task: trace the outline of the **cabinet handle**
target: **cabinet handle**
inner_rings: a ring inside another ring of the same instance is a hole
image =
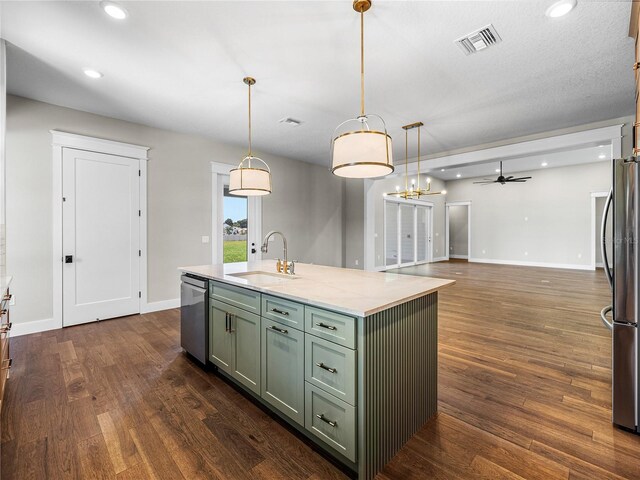
[[[232,328],[232,323],[236,315],[234,314],[229,313],[228,315],[229,317],[229,328],[228,332],[230,333],[234,333],[236,330]]]
[[[275,308],[272,308],[271,311],[282,315],[287,316],[289,315],[289,312],[280,310]]]
[[[325,418],[324,414],[316,414],[316,416],[317,418],[333,427],[336,427],[338,422],[329,420],[326,418]]]
[[[3,297],[2,301],[10,301],[12,297],[12,294],[7,294]]]
[[[10,322],[1,326],[0,327],[0,332],[3,333],[10,331],[12,327],[12,323]]]
[[[280,333],[287,334],[288,334],[288,330],[284,329],[281,329],[277,327],[272,325],[271,327],[270,325],[270,329],[274,330]]]
[[[7,366],[3,366],[2,369],[3,370],[7,370],[11,368],[12,364],[12,358],[7,359],[9,360],[4,360],[8,362]]]
[[[230,314],[227,312],[225,312],[225,330],[227,333],[230,332]]]
[[[637,62],[633,64],[633,70],[638,70],[640,67],[640,62]]]
[[[317,326],[331,330],[337,330],[337,327],[325,324],[321,322],[314,324]]]
[[[329,367],[320,362],[321,363],[316,363],[316,367],[317,365],[318,367],[328,371],[331,373],[337,373],[337,369]]]

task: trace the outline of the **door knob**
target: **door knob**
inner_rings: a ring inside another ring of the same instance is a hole
[[[73,256],[71,255],[66,255],[65,258],[65,263],[69,264],[72,263],[73,263]]]

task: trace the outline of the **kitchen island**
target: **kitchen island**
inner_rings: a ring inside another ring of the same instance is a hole
[[[296,265],[296,275],[277,274],[275,261],[265,260],[258,262],[187,267],[179,269],[188,275],[209,280],[209,341],[208,358],[221,373],[363,479],[372,478],[400,448],[437,411],[437,291],[455,282],[448,280],[302,264]]]

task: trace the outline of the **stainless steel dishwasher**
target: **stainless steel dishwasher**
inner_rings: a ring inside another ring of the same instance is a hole
[[[184,350],[205,365],[208,359],[208,340],[209,334],[208,309],[209,305],[208,284],[208,280],[186,274],[182,274],[181,279],[181,345]]]

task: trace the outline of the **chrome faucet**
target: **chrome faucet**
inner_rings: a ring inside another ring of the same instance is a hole
[[[287,241],[283,233],[279,231],[271,231],[265,235],[261,249],[263,253],[268,253],[268,244],[270,237],[276,234],[280,235],[283,241],[283,251],[284,261],[282,262],[278,258],[277,267],[278,272],[287,273],[285,274],[293,275],[295,272],[295,262],[288,262],[287,258]]]

